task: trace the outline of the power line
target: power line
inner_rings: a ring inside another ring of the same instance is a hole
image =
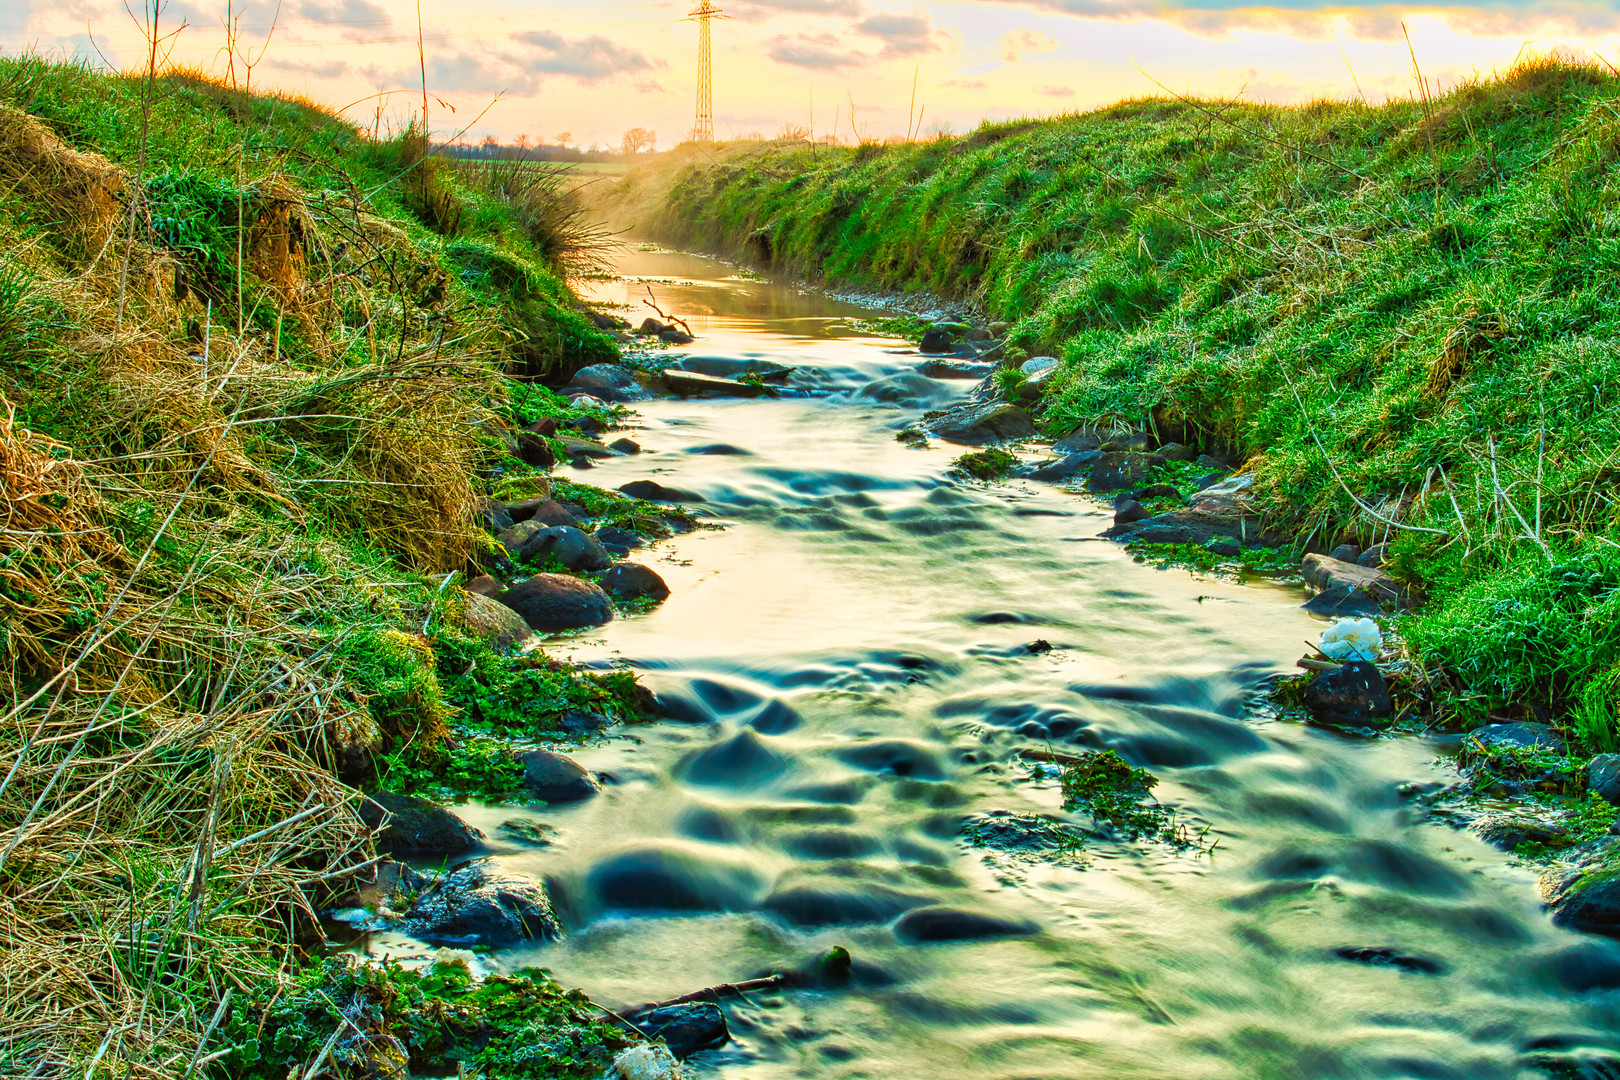
[[[712,86],[711,24],[715,19],[726,17],[708,0],[700,0],[699,7],[690,13],[688,18],[698,23],[699,29],[698,74],[696,114],[692,135],[694,141],[714,141]]]

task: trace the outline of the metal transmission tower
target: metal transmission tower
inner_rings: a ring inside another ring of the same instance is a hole
[[[708,0],[700,0],[699,6],[689,14],[689,20],[698,22],[699,28],[699,67],[697,93],[696,116],[692,135],[693,141],[714,141],[712,85],[711,21],[726,16]]]

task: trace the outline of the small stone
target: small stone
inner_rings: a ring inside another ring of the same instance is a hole
[[[525,818],[503,821],[498,828],[499,835],[503,839],[528,846],[539,847],[551,846],[555,841],[557,834],[556,828],[549,824]]]
[[[591,571],[600,570],[612,565],[612,557],[596,538],[572,526],[552,526],[537,531],[524,542],[520,550],[512,554],[539,564],[551,562],[571,571]]]
[[[894,931],[902,941],[912,944],[952,941],[979,940],[1018,936],[1030,936],[1039,932],[1039,927],[1028,921],[1010,919],[963,909],[940,906],[916,909],[900,917]]]
[[[1088,450],[1068,454],[1061,458],[1041,462],[1027,473],[1029,478],[1048,482],[1052,482],[1070,479],[1087,471],[1098,458],[1102,456],[1098,451]]]
[[[621,438],[609,444],[608,448],[627,455],[639,454],[642,448],[638,442],[628,438]]]
[[[499,946],[526,940],[551,940],[562,935],[544,886],[526,878],[502,875],[483,860],[461,866],[434,882],[403,916],[403,928],[412,935],[432,943]]]
[[[703,502],[703,496],[686,490],[668,487],[651,480],[635,480],[620,486],[618,490],[629,497],[650,501],[677,502]]]
[[[670,590],[662,578],[653,570],[643,565],[631,563],[620,563],[610,568],[599,577],[598,584],[611,596],[622,601],[632,601],[644,598],[650,598],[661,601],[670,595]]]
[[[556,456],[549,442],[544,438],[527,431],[520,431],[517,436],[518,448],[518,456],[527,464],[536,468],[549,468],[556,464]]]
[[[613,614],[612,604],[606,594],[594,583],[570,576],[554,574],[538,574],[514,586],[499,597],[499,602],[516,611],[533,630],[551,632],[595,626],[611,621]]]
[[[591,774],[571,758],[548,750],[533,750],[517,756],[516,760],[524,767],[523,781],[526,792],[549,803],[563,803],[580,801],[598,793],[602,786]]]
[[[490,597],[496,597],[508,587],[496,578],[484,573],[468,582],[464,588],[467,593]]]
[[[1305,689],[1305,703],[1317,720],[1330,724],[1359,727],[1385,727],[1394,709],[1384,677],[1375,664],[1365,661],[1351,661],[1334,670],[1319,673]]]
[[[645,546],[645,541],[635,532],[610,526],[604,526],[597,529],[595,534],[598,540],[605,546],[629,549],[639,548]]]
[[[1031,416],[1026,410],[1008,403],[992,402],[959,406],[925,422],[924,427],[934,435],[946,441],[964,445],[978,445],[1015,440],[1033,436],[1035,432]]]
[[[639,327],[636,333],[646,335],[658,335],[668,328],[660,321],[651,317],[647,317]]]
[[[1116,506],[1114,520],[1116,525],[1132,523],[1143,520],[1151,516],[1150,512],[1139,502],[1134,499],[1127,499]]]
[[[543,526],[568,525],[578,525],[576,517],[560,503],[548,497],[536,497],[502,505],[514,524],[532,520]]]
[[[361,801],[359,812],[361,819],[369,828],[376,830],[375,839],[378,850],[397,855],[454,854],[477,847],[484,834],[463,822],[446,808],[423,798],[386,792],[374,792]],[[383,827],[385,816],[389,822]]]
[[[543,437],[549,438],[557,432],[559,425],[557,420],[552,417],[546,417],[525,426],[524,430]]]
[[[638,1014],[633,1018],[637,1027],[653,1040],[662,1039],[676,1058],[684,1059],[696,1053],[724,1045],[731,1038],[725,1016],[718,1005],[708,1002],[691,1002]]]
[[[1099,451],[1103,439],[1096,431],[1089,429],[1080,429],[1073,432],[1054,443],[1052,448],[1055,453],[1070,454],[1088,451]]]
[[[503,505],[487,499],[480,506],[479,515],[486,529],[492,532],[498,533],[514,525],[514,520]]]
[[[954,332],[936,324],[928,328],[923,334],[919,344],[918,351],[926,355],[941,355],[949,353],[955,336]]]
[[[1060,362],[1057,358],[1049,356],[1035,356],[1019,365],[1019,370],[1026,378],[1036,376],[1042,372],[1056,368]]]

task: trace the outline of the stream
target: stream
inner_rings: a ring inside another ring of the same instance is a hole
[[[1579,1064],[1620,1046],[1620,964],[1613,943],[1553,928],[1539,905],[1533,873],[1471,835],[1432,821],[1402,791],[1451,778],[1442,737],[1357,738],[1274,718],[1259,692],[1321,634],[1297,587],[1210,579],[1147,567],[1099,536],[1112,513],[1072,491],[1030,481],[982,485],[946,475],[959,446],[907,447],[894,434],[923,410],[959,400],[973,384],[921,378],[916,352],[850,327],[865,311],[822,295],[751,279],[718,262],[644,247],[622,256],[622,280],[591,283],[594,296],[643,307],[647,285],[699,335],[690,356],[760,359],[797,368],[782,398],[649,401],[626,433],[646,450],[570,476],[608,488],[645,477],[703,495],[702,512],[725,527],[682,535],[635,554],[667,579],[673,595],[659,607],[544,646],[584,664],[629,663],[676,714],[572,753],[609,782],[599,797],[561,808],[457,807],[505,869],[548,881],[566,937],[495,953],[493,967],[541,966],[605,1004],[628,1006],[800,964],[838,943],[857,961],[848,985],[762,994],[725,1004],[734,1041],[691,1059],[693,1075],[731,1080],[799,1077],[1414,1078],[1542,1077],[1538,1054]],[[1055,772],[1019,762],[1018,749],[1112,748],[1160,778],[1154,795],[1216,846],[1212,853],[1094,837],[1078,855],[999,843],[1035,814],[1067,821]],[[500,823],[522,815],[556,827],[556,844],[535,849],[501,841]],[[904,930],[897,917],[922,907],[947,909]],[[375,934],[370,947],[400,955],[411,943]],[[989,831],[991,847],[962,839],[965,821]],[[1598,1064],[1569,1074],[1608,1076]]]

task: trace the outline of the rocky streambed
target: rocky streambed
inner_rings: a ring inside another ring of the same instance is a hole
[[[993,338],[934,360],[849,328],[863,312],[823,297],[736,276],[718,263],[657,251],[631,254],[598,298],[637,304],[649,281],[694,334],[671,382],[587,371],[576,391],[636,399],[634,428],[595,440],[568,435],[556,473],[697,512],[722,528],[680,531],[649,546],[561,503],[492,507],[489,524],[508,549],[555,562],[556,575],[471,585],[494,596],[472,604],[515,643],[538,630],[549,654],[603,669],[628,664],[655,695],[663,721],[623,730],[578,717],[580,744],[566,755],[539,749],[522,762],[526,802],[439,809],[398,799],[389,807],[401,858],[342,915],[366,930],[356,947],[402,957],[471,944],[483,969],[544,967],[689,1056],[688,1070],[719,1076],[1497,1077],[1613,1074],[1620,988],[1620,946],[1553,925],[1531,868],[1431,815],[1425,797],[1454,781],[1455,736],[1369,737],[1280,716],[1263,692],[1324,629],[1296,584],[1162,573],[1133,559],[1112,537],[1238,551],[1266,540],[1229,463],[1107,432],[1081,432],[1049,453],[1014,455],[1010,482],[986,486],[956,463],[969,448],[1027,435],[1028,416],[981,381]],[[1151,819],[1109,809],[1063,766],[1105,751],[1152,776]],[[1389,600],[1375,557],[1341,550],[1311,566],[1329,615]],[[637,1007],[749,978],[761,982],[724,1000]]]

